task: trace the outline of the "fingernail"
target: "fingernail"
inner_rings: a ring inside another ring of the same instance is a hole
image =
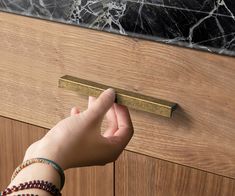
[[[108,91],[113,91],[115,94],[115,90],[113,88],[109,88],[105,90]]]
[[[115,90],[113,88],[110,88],[106,89],[107,92],[115,94]]]
[[[109,88],[105,91],[108,93],[112,96],[115,101],[116,95],[115,94],[115,90],[113,88]]]

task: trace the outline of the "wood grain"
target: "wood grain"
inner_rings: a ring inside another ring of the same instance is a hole
[[[47,129],[35,126],[34,126],[14,120],[10,119],[0,116],[0,141],[1,145],[0,150],[0,186],[0,190],[4,190],[9,183],[11,178],[11,176],[15,168],[22,162],[24,155],[25,152],[29,145],[34,142],[43,137],[47,131]]]
[[[125,151],[115,163],[115,196],[144,196],[142,195],[151,196],[230,196],[235,195],[235,180],[198,170],[157,159],[149,157],[135,153]]]
[[[0,13],[0,60],[0,86],[1,90],[0,115],[6,116],[37,125],[50,128],[57,122],[68,115],[71,109],[75,104],[83,110],[87,107],[87,98],[76,93],[57,88],[58,78],[67,74],[135,92],[178,103],[180,107],[175,113],[173,119],[168,119],[137,111],[130,110],[135,130],[135,134],[127,149],[174,162],[231,177],[235,178],[235,87],[235,58],[210,54],[203,52],[146,41],[82,28],[4,13]]]
[[[62,193],[65,195],[69,196],[73,195],[80,196],[113,196],[114,194],[114,184],[113,167],[113,163],[112,163],[105,166],[98,167],[89,167],[85,168],[73,169],[66,171],[66,179],[65,188]]]
[[[0,141],[1,145],[0,150],[0,191],[6,188],[10,181],[11,176],[15,168],[21,163],[23,159],[24,153],[29,145],[35,141],[43,137],[47,131],[47,129],[14,120],[3,117],[0,117]],[[73,169],[66,171],[66,181],[65,186],[62,193],[66,196],[76,195],[77,196],[109,196],[113,195],[113,164],[109,164],[101,167],[93,167],[85,168]]]

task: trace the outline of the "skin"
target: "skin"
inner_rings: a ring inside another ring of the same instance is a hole
[[[52,160],[60,165],[65,170],[72,168],[107,164],[116,160],[129,142],[133,134],[134,130],[128,109],[124,106],[114,103],[115,97],[115,93],[113,89],[106,89],[97,99],[93,97],[89,97],[88,104],[88,108],[81,113],[77,107],[71,108],[71,115],[57,123],[42,139],[32,144],[27,150],[25,154],[24,161],[33,158],[42,157]],[[47,180],[53,183],[58,187],[60,187],[60,179],[58,174],[52,167],[45,164],[35,163],[22,170],[10,184],[9,187],[13,185],[18,185],[19,183],[31,180]],[[16,192],[19,193],[31,193],[48,196],[49,195],[45,191],[37,189],[29,189],[31,190]],[[101,124],[105,116],[108,121],[108,127],[102,135],[101,132]]]

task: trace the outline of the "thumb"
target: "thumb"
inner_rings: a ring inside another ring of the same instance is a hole
[[[115,98],[115,93],[114,89],[110,88],[101,93],[97,99],[92,103],[87,110],[87,113],[89,117],[98,118],[103,117],[106,113],[112,106],[114,102]]]

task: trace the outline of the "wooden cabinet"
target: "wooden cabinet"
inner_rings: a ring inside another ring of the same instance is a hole
[[[233,196],[235,192],[235,181],[232,179],[224,177],[207,172],[172,163],[167,161],[154,158],[143,155],[136,153],[125,151],[120,157],[115,164],[115,196],[144,196],[142,195],[151,196]]]
[[[58,79],[64,75],[69,75],[82,78],[107,85],[178,103],[179,107],[175,112],[172,119],[162,117],[135,110],[130,110],[135,130],[135,134],[126,149],[132,152],[125,152],[115,164],[111,164],[106,167],[85,168],[69,172],[65,191],[66,195],[71,195],[68,191],[72,190],[77,195],[142,195],[210,195],[234,195],[235,163],[235,90],[235,59],[231,57],[221,56],[193,50],[122,36],[36,19],[4,13],[0,13],[0,60],[0,98],[0,115],[45,128],[44,131],[50,129],[60,120],[68,116],[71,108],[76,105],[83,111],[87,106],[87,98],[78,93],[58,88]],[[23,137],[6,136],[6,132],[3,141],[10,143],[14,141],[20,143]],[[28,145],[35,138],[30,138],[31,131],[22,131],[22,135],[27,138]],[[15,159],[15,155],[11,155],[8,162]],[[101,128],[106,129],[106,120]],[[8,176],[11,170],[7,169]],[[104,175],[106,180],[102,181]]]

